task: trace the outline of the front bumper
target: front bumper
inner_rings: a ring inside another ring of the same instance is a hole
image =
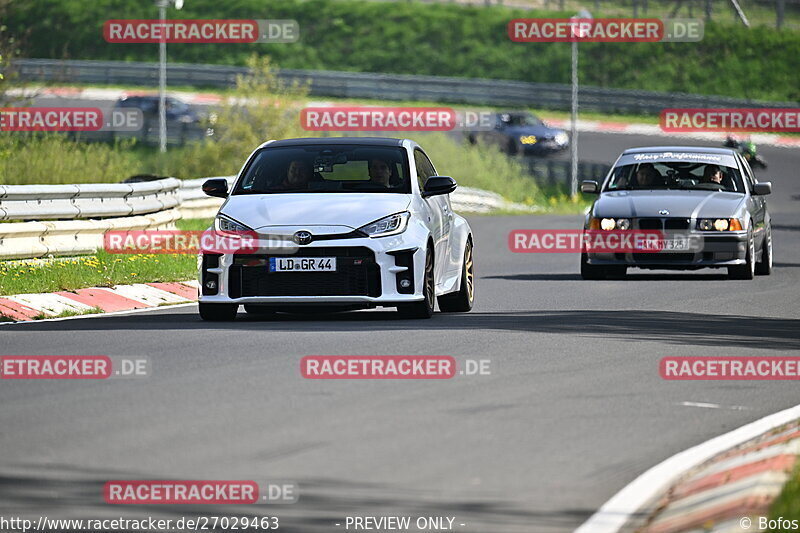
[[[588,264],[606,266],[625,266],[649,269],[691,269],[724,267],[745,264],[748,246],[748,232],[729,232],[723,235],[704,232],[692,232],[687,235],[701,243],[697,248],[686,251],[670,251],[635,253],[587,253]]]
[[[541,141],[534,144],[520,144],[521,152],[525,155],[544,155],[563,151],[569,147],[569,143],[563,144],[559,144],[554,141],[544,140],[546,141]]]
[[[387,306],[424,300],[421,277],[424,271],[425,261],[425,239],[416,240],[414,231],[410,228],[404,234],[378,238],[363,237],[317,241],[290,251],[263,249],[254,254],[208,253],[201,255],[199,263],[200,302],[277,305],[307,305],[312,304],[366,307]],[[337,257],[337,268],[336,272],[269,272],[270,257]],[[403,278],[411,281],[411,287],[401,287]]]

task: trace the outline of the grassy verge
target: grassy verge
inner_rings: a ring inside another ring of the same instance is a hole
[[[800,522],[800,482],[800,465],[797,465],[788,481],[780,494],[773,502],[768,515],[770,520],[795,520]],[[784,531],[788,528],[781,528],[777,529],[769,529],[768,531],[773,532]]]
[[[134,174],[153,174],[187,179],[206,176],[235,174],[253,147],[263,142],[266,131],[272,138],[288,138],[318,135],[301,129],[298,114],[307,98],[307,88],[284,85],[276,76],[268,58],[253,57],[248,61],[254,73],[248,77],[238,79],[234,94],[239,102],[248,102],[246,109],[229,100],[218,107],[217,135],[215,140],[196,141],[162,154],[154,147],[137,145],[132,141],[110,145],[73,142],[59,135],[28,135],[0,134],[0,184],[119,182]],[[583,207],[580,202],[569,200],[561,188],[542,188],[530,176],[520,159],[507,157],[496,149],[483,146],[469,147],[463,141],[441,133],[413,134],[424,147],[435,163],[439,173],[455,177],[461,186],[477,188],[495,192],[512,202],[538,208],[538,212],[575,211]]]
[[[180,281],[192,279],[196,276],[196,256],[188,254],[156,254],[144,255],[112,254],[99,250],[95,255],[47,260],[11,261],[0,262],[0,295],[70,291],[90,287],[108,287],[119,284]],[[210,226],[211,220],[196,219],[177,222],[179,229],[186,230],[201,230]]]

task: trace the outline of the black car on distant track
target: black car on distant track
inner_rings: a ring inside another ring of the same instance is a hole
[[[185,102],[173,96],[167,96],[165,100],[165,108],[167,135],[167,140],[169,144],[181,145],[188,141],[201,139],[208,136],[212,136],[214,132],[212,126],[214,115],[206,116],[202,115],[193,109]],[[116,138],[135,137],[143,142],[155,144],[159,142],[159,95],[133,95],[120,97],[115,105],[115,109],[128,109],[132,108],[140,110],[143,116],[143,126],[138,132],[115,132]]]
[[[493,128],[484,130],[475,130],[468,132],[467,139],[472,144],[480,143],[498,146],[500,150],[510,155],[545,155],[566,149],[569,145],[569,135],[561,129],[551,127],[530,112],[503,112],[495,114],[495,122]]]

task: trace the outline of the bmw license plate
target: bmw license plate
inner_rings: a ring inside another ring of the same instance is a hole
[[[672,239],[649,240],[636,247],[638,249],[643,251],[662,252],[670,252],[685,251],[689,250],[689,240],[684,238],[674,238]]]
[[[336,271],[336,257],[315,257],[305,258],[301,257],[283,258],[276,258],[274,257],[269,259],[269,272],[331,272]]]
[[[659,241],[659,246],[662,251],[684,251],[689,250],[689,243],[688,239],[678,238],[673,238],[675,239]]]

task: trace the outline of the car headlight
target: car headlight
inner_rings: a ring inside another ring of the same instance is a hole
[[[741,231],[743,226],[740,220],[735,218],[728,219],[722,218],[716,219],[699,219],[697,223],[697,228],[702,231]]]
[[[617,230],[626,230],[630,229],[631,225],[630,219],[624,218],[620,218],[616,219],[612,218],[604,218],[600,219],[594,218],[590,227],[590,229],[601,229],[606,231]]]
[[[253,232],[252,229],[238,222],[223,215],[218,215],[214,221],[214,228],[216,232],[227,234],[235,235],[247,232]]]
[[[520,141],[522,144],[529,145],[535,144],[537,141],[537,137],[533,135],[529,135],[525,136],[520,136]]]
[[[385,217],[358,228],[358,231],[365,233],[370,237],[381,237],[399,234],[404,232],[407,228],[410,217],[410,212],[402,212]]]
[[[569,138],[567,134],[563,132],[559,132],[561,133],[556,134],[554,138],[555,142],[561,145],[567,144]]]

